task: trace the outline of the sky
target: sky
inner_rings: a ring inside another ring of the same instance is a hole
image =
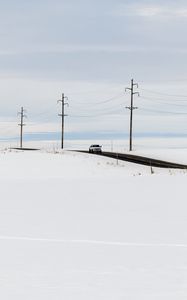
[[[56,104],[63,92],[68,98],[69,106],[66,107],[66,138],[104,138],[127,137],[129,129],[129,111],[130,95],[125,91],[125,87],[129,87],[132,77],[138,84],[138,90],[140,97],[134,96],[134,103],[138,108],[134,113],[133,131],[136,136],[157,136],[186,135],[187,93],[187,40],[185,36],[185,29],[187,25],[187,1],[180,1],[102,0],[10,0],[0,1],[1,7],[0,16],[0,134],[2,139],[18,136],[19,132],[17,111],[23,106],[27,111],[27,125],[24,129],[26,134],[47,134],[57,136],[60,130],[60,107]]]

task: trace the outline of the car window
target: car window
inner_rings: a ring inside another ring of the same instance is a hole
[[[94,144],[89,147],[102,147],[99,145]]]

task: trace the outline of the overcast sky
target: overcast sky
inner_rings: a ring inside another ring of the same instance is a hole
[[[187,111],[187,41],[186,37],[187,19],[187,1],[157,0],[158,1],[125,0],[8,0],[4,1],[0,0],[1,7],[0,14],[0,112],[2,121],[17,121],[17,112],[22,105],[27,109],[28,122],[39,122],[40,125],[27,126],[27,131],[58,131],[59,120],[57,116],[59,111],[56,102],[63,92],[68,96],[70,105],[67,109],[66,131],[79,133],[90,132],[115,135],[116,132],[127,134],[129,121],[129,111],[125,109],[130,100],[128,93],[124,93],[125,87],[129,85],[132,77],[139,85],[140,97],[135,97],[135,105],[140,108],[135,113],[134,122],[134,131],[138,134],[187,134],[185,123]],[[8,124],[2,123],[4,135],[13,132],[13,126],[8,128]]]

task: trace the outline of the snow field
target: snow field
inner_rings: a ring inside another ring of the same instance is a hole
[[[64,299],[100,299],[165,299],[186,299],[187,293],[187,223],[186,184],[187,174],[185,170],[163,170],[154,168],[154,172],[152,176],[149,167],[117,161],[106,158],[71,152],[64,152],[59,154],[36,152],[5,151],[0,153],[0,185],[1,189],[0,206],[0,297],[7,300],[14,299],[51,299],[55,300]]]

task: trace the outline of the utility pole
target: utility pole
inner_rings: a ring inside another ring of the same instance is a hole
[[[130,131],[129,146],[129,151],[132,151],[132,131],[133,115],[133,110],[138,108],[139,107],[134,107],[133,105],[134,95],[137,94],[138,94],[139,97],[139,93],[138,92],[134,92],[134,87],[136,86],[138,89],[138,85],[136,82],[135,84],[132,78],[131,82],[131,86],[130,88],[126,88],[125,91],[128,90],[132,91],[131,92],[131,103],[129,107],[125,107],[130,110]]]
[[[21,112],[17,113],[20,115],[20,124],[18,124],[20,127],[20,147],[22,150],[23,142],[23,126],[25,126],[24,121],[24,117],[25,119],[26,115],[24,115],[25,109],[24,111],[23,107],[21,107]]]
[[[67,101],[68,99],[65,95],[64,97],[64,93],[62,93],[62,99],[57,101],[57,103],[61,103],[61,114],[59,114],[57,115],[61,117],[61,149],[65,148],[64,147],[64,117],[67,116],[67,114],[66,116],[64,112],[65,110],[65,105],[67,105],[69,104],[65,102],[65,98]]]

